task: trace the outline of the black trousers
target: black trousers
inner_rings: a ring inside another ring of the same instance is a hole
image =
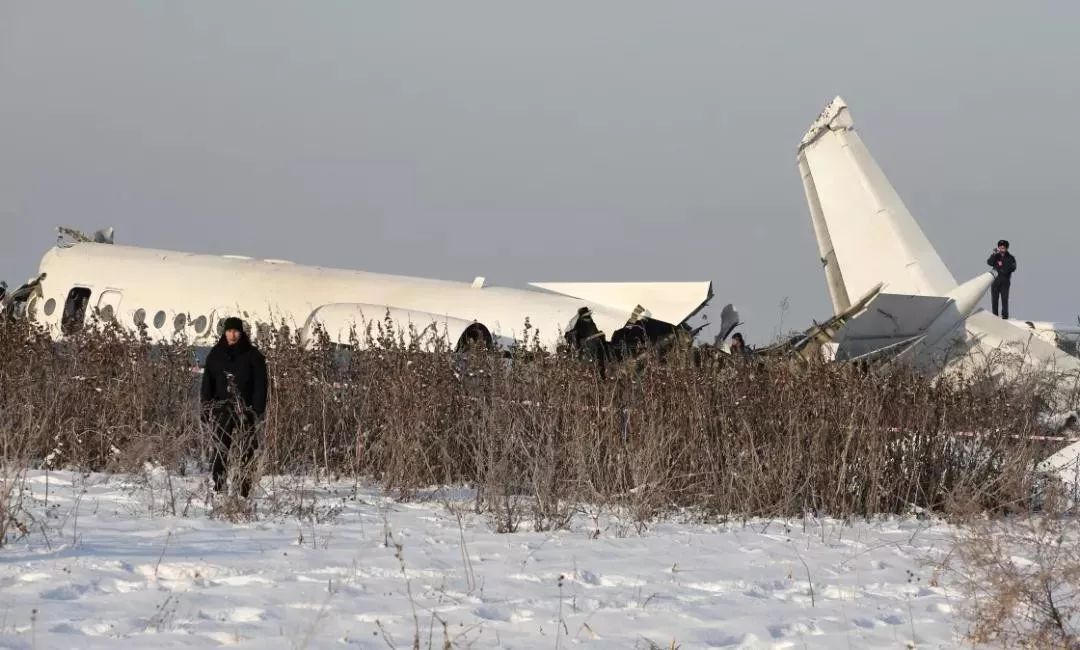
[[[249,495],[254,471],[253,460],[258,443],[255,428],[255,417],[249,412],[241,412],[234,404],[218,404],[212,410],[213,439],[212,462],[212,474],[214,490],[220,492],[225,488],[230,452],[233,446],[237,446],[236,458],[239,465],[236,475],[240,477],[240,495],[245,498]]]
[[[1008,305],[1011,280],[1000,281],[996,280],[991,285],[992,312],[995,316],[999,315],[999,299],[1001,304],[1001,317],[1005,319],[1009,319],[1009,309]]]

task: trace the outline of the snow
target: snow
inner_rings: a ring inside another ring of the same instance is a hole
[[[28,474],[31,535],[0,550],[0,648],[113,648],[121,638],[134,648],[235,646],[240,648],[411,647],[418,629],[421,648],[442,647],[444,632],[457,647],[544,648],[671,648],[932,648],[961,646],[958,595],[936,568],[953,546],[953,529],[940,522],[912,518],[843,524],[837,520],[756,520],[708,524],[665,521],[641,529],[610,513],[581,513],[568,531],[496,534],[488,518],[468,511],[470,492],[459,489],[408,502],[396,501],[373,487],[345,482],[304,487],[279,477],[263,479],[256,518],[234,523],[211,515],[200,479],[173,477],[171,493],[161,471],[137,476],[84,475],[62,472]],[[179,516],[166,515],[174,498]]]

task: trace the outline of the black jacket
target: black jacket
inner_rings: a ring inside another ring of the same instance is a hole
[[[996,281],[1010,281],[1012,273],[1016,271],[1017,266],[1015,257],[1007,251],[1003,253],[999,252],[993,252],[986,263],[997,271]]]
[[[230,402],[235,398],[230,393],[228,374],[232,375],[237,391],[245,407],[249,408],[257,415],[261,417],[265,412],[268,384],[266,362],[264,357],[251,343],[245,332],[234,346],[230,346],[223,335],[207,356],[201,386],[201,400],[204,406],[220,403]]]

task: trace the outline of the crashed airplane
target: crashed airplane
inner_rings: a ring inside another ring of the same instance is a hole
[[[1022,346],[1027,361],[1061,370],[1075,369],[1080,328],[1035,321],[1003,321],[977,307],[994,279],[990,271],[958,284],[872,157],[856,131],[848,106],[837,97],[813,124],[799,145],[797,157],[827,285],[835,314],[845,313],[855,303],[866,301],[864,310],[845,324],[837,340],[836,359],[852,359],[889,345],[907,344],[908,355],[920,366],[938,370],[963,356],[959,352],[988,354],[993,350]]]
[[[111,229],[91,236],[60,227],[60,241],[43,255],[38,276],[4,298],[6,311],[24,313],[58,339],[80,331],[96,318],[145,335],[155,342],[182,340],[197,346],[213,345],[225,318],[236,315],[253,324],[285,324],[300,332],[305,343],[324,332],[334,344],[365,345],[365,327],[391,319],[393,326],[421,333],[415,342],[421,349],[434,347],[441,339],[460,349],[473,340],[502,350],[518,343],[534,343],[551,350],[562,343],[614,346],[654,342],[687,330],[683,325],[712,299],[711,282],[576,283],[570,282],[532,283],[536,290],[487,286],[483,277],[466,283],[300,265],[288,261],[233,255],[212,255],[115,245]]]
[[[798,145],[797,160],[835,317],[809,331],[795,346],[810,354],[825,353],[838,360],[885,359],[889,361],[904,360],[929,373],[991,369],[998,377],[1008,378],[1029,370],[1056,373],[1057,389],[1048,407],[1060,423],[1075,423],[1080,381],[1080,328],[1037,321],[1003,320],[977,307],[994,279],[990,271],[958,284],[861,140],[846,103],[839,96],[826,107]],[[1080,470],[1080,442],[1066,448],[1047,461],[1055,470],[1069,464]]]

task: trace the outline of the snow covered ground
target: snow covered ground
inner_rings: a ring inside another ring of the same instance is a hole
[[[579,516],[569,531],[496,534],[486,517],[468,514],[460,521],[441,498],[401,504],[368,487],[342,483],[300,490],[263,483],[257,520],[234,524],[207,514],[203,488],[194,479],[179,479],[170,493],[161,478],[53,473],[46,475],[30,474],[30,509],[36,520],[28,537],[0,551],[0,648],[187,647],[310,648],[347,646],[363,648],[410,648],[418,629],[421,648],[441,648],[445,634],[457,647],[550,648],[711,648],[935,648],[959,646],[964,623],[954,619],[958,596],[935,567],[952,546],[950,527],[913,519],[843,525],[835,521],[757,521],[716,524],[657,523],[641,533],[625,521],[604,517]],[[286,514],[298,508],[322,521]],[[174,499],[180,516],[165,515]]]

